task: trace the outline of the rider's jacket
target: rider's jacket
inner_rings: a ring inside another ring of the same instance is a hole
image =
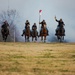
[[[26,22],[25,25],[25,29],[27,29],[27,26],[31,24],[28,22]]]
[[[4,23],[1,27],[4,29],[8,27],[10,25],[8,23]]]
[[[63,21],[61,22],[60,20],[56,20],[58,23],[58,27],[63,27],[65,25]]]
[[[44,21],[40,22],[41,26],[41,28],[45,27],[43,26],[46,25],[46,22],[42,22]]]

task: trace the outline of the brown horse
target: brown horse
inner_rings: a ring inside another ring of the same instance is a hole
[[[29,42],[30,41],[29,38],[31,36],[30,27],[28,24],[26,31],[25,29],[25,43],[26,41]]]
[[[3,40],[4,40],[5,43],[9,34],[9,30],[7,28],[3,29],[2,27],[1,31]]]
[[[37,41],[38,32],[37,32],[36,28],[34,28],[31,33],[32,38],[32,42],[33,41],[35,37],[35,41]]]
[[[46,41],[47,32],[46,25],[44,25],[44,26],[40,32],[41,40],[42,42],[44,40],[45,43]]]
[[[62,27],[58,30],[57,36],[56,34],[58,40],[61,42],[64,40],[64,35],[65,37],[64,32],[64,31]]]

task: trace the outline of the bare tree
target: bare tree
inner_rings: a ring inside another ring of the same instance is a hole
[[[15,10],[11,10],[7,11],[2,11],[0,14],[0,26],[1,28],[1,26],[6,19],[9,25],[9,29],[10,35],[8,38],[8,41],[14,41],[18,40],[16,36],[16,30],[17,32],[16,24],[18,21],[19,15],[17,11]],[[3,38],[0,38],[0,42],[2,39]],[[0,35],[1,37],[1,32]],[[2,29],[0,29],[0,30],[1,30]]]

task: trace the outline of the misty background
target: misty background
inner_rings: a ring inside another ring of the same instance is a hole
[[[22,42],[24,42],[24,37],[21,37],[22,31],[24,28],[26,20],[29,20],[31,28],[33,24],[36,23],[39,31],[39,10],[42,10],[41,21],[44,19],[46,21],[48,30],[49,30],[49,36],[47,37],[47,41],[51,42],[54,41],[54,42],[56,41],[55,30],[58,24],[54,19],[55,15],[59,21],[60,18],[62,18],[65,24],[65,28],[66,32],[65,31],[66,36],[65,37],[65,41],[70,42],[75,42],[75,32],[74,34],[75,30],[75,23],[74,25],[75,19],[75,0],[65,0],[67,1],[63,0],[0,0],[0,12],[1,14],[3,10],[4,11],[6,12],[7,10],[11,11],[9,10],[16,10],[16,14],[17,16],[14,20],[14,24],[13,22],[16,32],[15,34],[17,35],[15,37],[17,37],[17,41]],[[0,23],[0,27],[1,25],[3,23]],[[0,19],[1,21],[1,17]],[[14,36],[14,34],[12,35]]]

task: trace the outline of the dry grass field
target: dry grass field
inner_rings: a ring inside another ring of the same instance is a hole
[[[0,42],[0,75],[75,75],[75,43],[20,43],[16,42],[18,43],[9,42],[3,43],[5,42]]]

